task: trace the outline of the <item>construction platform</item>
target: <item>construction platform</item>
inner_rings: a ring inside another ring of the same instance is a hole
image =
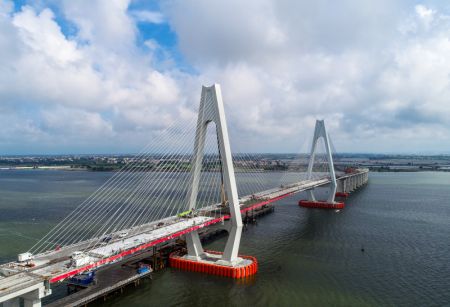
[[[100,299],[106,300],[108,296],[118,292],[122,293],[127,286],[134,285],[135,287],[139,285],[142,279],[151,278],[151,270],[144,273],[138,274],[135,267],[127,265],[116,264],[111,267],[98,270],[95,282],[88,287],[76,289],[72,294],[45,305],[53,307],[66,306],[72,307],[79,306],[86,306],[87,304]]]
[[[335,195],[335,197],[346,198],[348,198],[350,194],[347,192],[336,192]]]
[[[217,264],[217,261],[220,260],[223,253],[215,251],[205,251],[205,255],[201,260],[195,261],[185,258],[186,254],[183,252],[178,251],[171,254],[169,258],[169,262],[171,267],[183,270],[227,277],[238,279],[248,277],[257,273],[258,267],[258,263],[255,257],[242,255],[239,254],[240,262],[233,266]]]
[[[318,201],[304,200],[300,200],[299,202],[299,206],[307,208],[329,209],[343,209],[345,206],[343,202],[336,202]]]

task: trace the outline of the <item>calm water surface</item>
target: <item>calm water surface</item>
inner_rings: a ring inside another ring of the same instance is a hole
[[[371,173],[369,184],[348,199],[346,208],[340,212],[304,209],[297,206],[297,201],[304,196],[300,194],[277,202],[275,213],[260,218],[257,226],[250,226],[243,236],[241,243],[241,253],[256,256],[260,264],[258,274],[251,279],[242,281],[168,269],[154,274],[153,281],[147,281],[138,290],[131,289],[121,296],[102,304],[106,306],[209,306],[299,306],[368,306],[391,305],[418,306],[450,306],[450,173],[431,173]],[[0,171],[0,262],[14,260],[17,253],[25,251],[84,199],[110,177],[111,173],[102,173],[34,170],[30,171]],[[221,249],[225,242],[225,238],[209,244],[208,249]]]

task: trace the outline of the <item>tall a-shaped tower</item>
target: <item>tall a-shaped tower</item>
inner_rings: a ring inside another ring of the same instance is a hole
[[[331,148],[329,136],[326,130],[325,124],[324,120],[317,120],[314,133],[311,150],[307,173],[307,179],[311,181],[312,177],[313,169],[318,141],[322,138],[324,142],[328,166],[329,170],[330,188],[330,193],[326,201],[316,201],[313,190],[308,190],[309,200],[300,200],[299,205],[305,207],[319,208],[342,209],[345,205],[341,202],[335,202],[335,197],[337,186],[337,184]]]
[[[231,217],[231,227],[229,236],[222,259],[225,262],[234,263],[237,259],[242,229],[242,223],[233,164],[225,115],[220,86],[216,84],[210,87],[203,87],[202,92],[199,110],[196,133],[194,152],[192,162],[191,188],[189,202],[189,209],[195,209],[197,200],[199,184],[203,158],[207,127],[211,122],[215,122],[216,128],[220,158],[222,165],[224,190],[226,199],[228,199]],[[198,235],[197,230],[186,236],[189,257],[199,259],[204,253]]]
[[[207,128],[210,123],[215,123],[217,136],[219,157],[222,165],[223,185],[223,192],[225,197],[228,201],[230,213],[230,224],[228,228],[229,236],[223,253],[215,252],[205,252],[200,241],[198,232],[194,231],[186,234],[186,239],[188,254],[181,257],[176,256],[171,258],[171,263],[176,267],[182,267],[185,265],[189,270],[210,272],[204,266],[212,267],[211,271],[217,271],[217,274],[238,278],[251,275],[256,273],[257,266],[256,259],[247,256],[239,257],[238,254],[243,224],[241,215],[234,170],[225,115],[220,86],[217,83],[210,87],[203,87],[201,97],[196,132],[194,151],[191,164],[191,189],[188,195],[189,199],[189,209],[194,210],[196,208],[206,137]],[[225,273],[220,273],[223,269]]]

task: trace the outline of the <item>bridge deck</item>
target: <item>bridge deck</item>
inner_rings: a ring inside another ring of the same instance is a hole
[[[8,299],[8,295],[19,292],[22,290],[27,289],[34,286],[40,285],[45,280],[38,276],[28,273],[24,272],[22,273],[16,274],[12,276],[4,278],[0,278],[0,302]]]
[[[14,288],[24,283],[23,277],[19,272],[31,272],[37,278],[48,280],[52,283],[63,280],[87,270],[113,263],[137,252],[155,245],[160,244],[201,228],[218,223],[230,217],[226,215],[218,217],[197,216],[190,218],[170,217],[163,220],[164,226],[158,226],[162,221],[158,221],[126,230],[128,235],[121,239],[105,244],[95,244],[99,238],[81,242],[71,246],[64,247],[57,251],[51,251],[33,256],[33,262],[37,266],[30,268],[19,262],[11,262],[0,266],[0,274],[11,275],[0,279],[0,284],[4,283],[6,287],[0,287],[0,299]],[[306,180],[253,194],[240,198],[241,208],[241,213],[309,189],[329,184],[331,178],[323,178],[316,180]],[[77,267],[70,266],[70,255],[75,251],[81,251],[89,247],[96,247],[87,253],[90,263]],[[219,203],[208,207],[211,212],[219,210]],[[359,173],[341,175],[338,179],[348,178]],[[253,199],[256,203],[248,205]]]

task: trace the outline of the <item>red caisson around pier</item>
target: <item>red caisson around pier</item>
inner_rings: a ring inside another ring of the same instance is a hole
[[[344,203],[342,202],[334,202],[320,201],[300,200],[299,202],[299,206],[309,208],[331,209],[343,209],[344,207]]]
[[[346,198],[348,198],[350,194],[346,192],[336,192],[335,195],[335,197]]]
[[[178,251],[170,254],[169,261],[170,267],[188,271],[190,271],[208,274],[221,276],[238,279],[247,277],[256,274],[258,269],[258,263],[255,257],[249,256],[239,255],[239,257],[245,260],[242,265],[232,266],[219,265],[207,259],[198,261],[195,261],[184,258],[184,254]],[[208,254],[217,255],[221,255],[221,252],[213,251],[204,251]]]

